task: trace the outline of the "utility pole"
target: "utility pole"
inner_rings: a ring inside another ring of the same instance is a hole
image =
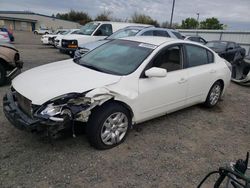
[[[197,23],[198,21],[197,30],[199,26],[199,19],[200,13],[196,13],[197,15]]]
[[[173,0],[172,10],[170,22],[170,28],[172,28],[172,24],[174,11],[175,5],[175,0]]]

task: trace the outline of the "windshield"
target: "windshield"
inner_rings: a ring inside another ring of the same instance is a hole
[[[140,65],[157,46],[142,43],[123,40],[114,40],[107,43],[91,51],[81,58],[78,63],[89,68],[103,72],[111,74],[120,75],[126,75],[131,73],[137,69]]]
[[[69,30],[62,32],[61,35],[65,35],[71,32],[72,31]]]
[[[135,36],[140,30],[141,29],[133,29],[129,28],[131,29],[123,29],[118,31],[114,33],[110,36],[106,39],[115,39],[127,37],[131,36]]]
[[[215,41],[217,42],[209,42],[205,45],[210,48],[222,49],[222,50],[226,49],[227,43],[228,42],[223,42],[217,41],[219,42]]]
[[[84,25],[84,26],[80,28],[80,30],[76,33],[78,34],[87,35],[91,35],[100,24],[99,23],[91,22]]]

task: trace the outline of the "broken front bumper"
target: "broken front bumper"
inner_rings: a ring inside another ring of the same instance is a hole
[[[72,121],[71,123],[70,119],[66,118],[62,121],[59,122],[53,121],[49,119],[44,119],[35,117],[31,117],[25,113],[19,108],[15,99],[14,92],[10,91],[4,96],[3,101],[3,110],[6,117],[11,123],[13,125],[17,128],[21,130],[25,130],[27,131],[40,133],[44,133],[51,136],[54,136],[60,131],[71,127]]]

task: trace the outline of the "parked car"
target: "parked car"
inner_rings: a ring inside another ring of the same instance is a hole
[[[152,26],[150,25],[141,24],[129,23],[118,22],[102,21],[96,21],[85,24],[82,28],[81,26],[80,30],[76,34],[68,35],[62,38],[61,47],[59,48],[60,52],[68,54],[74,57],[74,53],[78,46],[86,43],[95,41],[103,39],[117,31],[128,26],[142,25],[143,26]]]
[[[203,38],[199,36],[195,35],[193,36],[185,36],[184,40],[190,40],[191,41],[200,43],[205,45],[207,42],[204,38]]]
[[[2,27],[1,29],[0,27],[0,31],[5,32],[7,32],[10,40],[12,43],[14,41],[14,37],[13,32],[9,30],[6,28]]]
[[[50,34],[46,34],[41,37],[41,42],[44,44],[53,44],[53,38],[57,36],[58,35],[60,35],[65,32],[69,30],[66,29],[61,29],[57,30],[54,32]]]
[[[182,38],[181,34],[177,31],[172,29],[161,28],[157,28],[150,26],[129,26],[125,28],[117,31],[110,36],[104,39],[88,43],[81,45],[78,48],[75,52],[74,58],[78,58],[80,57],[87,52],[94,49],[99,46],[105,43],[115,39],[122,38],[130,36],[153,36],[168,37],[173,38],[182,39]]]
[[[242,60],[245,56],[246,52],[247,51],[238,44],[234,42],[228,41],[210,41],[205,45],[215,51],[217,53],[223,58],[227,60],[227,61],[231,63],[235,63]]]
[[[52,31],[48,29],[44,28],[41,28],[37,30],[33,30],[35,31],[33,32],[35,35],[39,35],[50,34],[52,33]]]
[[[232,81],[238,84],[246,86],[250,86],[250,56],[246,56],[243,60],[238,63],[232,64]]]
[[[0,86],[4,85],[8,81],[15,77],[20,71],[23,65],[23,64],[20,60],[20,56],[18,51],[14,46],[10,44],[6,44],[0,43]]]
[[[4,32],[0,31],[0,43],[10,43],[10,39],[9,36],[7,32]]]
[[[208,108],[216,105],[228,86],[231,78],[230,64],[210,49],[200,44],[187,41],[163,37],[146,37],[138,36],[113,40],[91,51],[75,62],[71,59],[41,66],[27,71],[21,74],[12,81],[12,89],[4,96],[3,105],[4,112],[9,121],[17,127],[35,132],[44,132],[54,136],[61,131],[69,128],[74,131],[74,121],[86,123],[86,131],[90,144],[98,149],[107,149],[116,146],[124,141],[132,124],[140,123],[175,111],[195,104],[204,103]]]
[[[60,48],[61,46],[61,41],[64,36],[73,34],[77,34],[79,30],[80,29],[72,29],[68,30],[68,31],[63,33],[60,35],[56,36],[54,40],[54,44],[53,44],[56,48]]]

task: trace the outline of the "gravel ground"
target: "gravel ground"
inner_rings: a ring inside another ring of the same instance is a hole
[[[0,187],[100,187],[116,187],[120,188],[141,187],[175,187],[179,188],[186,187],[196,187],[200,181],[208,172],[239,158],[244,158],[246,153],[250,148],[250,89],[232,83],[219,105],[212,109],[207,109],[198,105],[137,125],[135,129],[131,130],[125,142],[119,146],[110,150],[98,151],[89,146],[85,135],[80,130],[76,138],[66,137],[57,140],[52,144],[39,138],[35,135],[17,130],[4,117],[2,110],[0,112]],[[39,40],[40,36],[35,36],[30,33],[16,33],[16,47],[20,50],[22,59],[25,63],[24,70],[51,62],[65,59],[69,57],[62,54],[52,47],[41,45]],[[2,98],[9,86],[0,87],[0,97]]]

